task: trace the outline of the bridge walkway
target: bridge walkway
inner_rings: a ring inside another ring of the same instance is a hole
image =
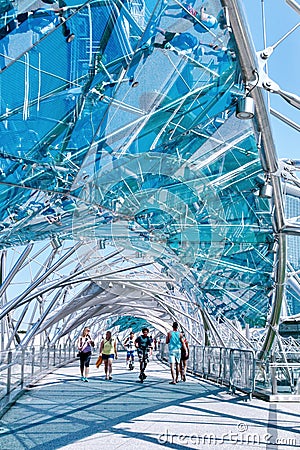
[[[95,368],[96,355],[92,359],[91,369],[88,383],[80,381],[78,360],[48,375],[26,391],[3,417],[0,426],[0,450],[22,450],[26,449],[45,450],[59,449],[64,450],[117,450],[206,449],[244,450],[273,449],[300,449],[300,403],[268,403],[256,398],[249,401],[245,395],[230,395],[225,386],[219,386],[188,375],[186,382],[170,385],[170,368],[153,357],[147,369],[147,378],[144,384],[138,383],[138,370],[128,371],[125,366],[125,353],[121,353],[119,359],[113,363],[113,380],[104,381],[103,367]]]

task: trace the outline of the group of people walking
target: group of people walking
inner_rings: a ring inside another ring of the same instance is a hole
[[[82,332],[81,336],[79,338],[77,343],[78,349],[78,355],[80,359],[80,364],[81,380],[88,383],[88,378],[92,349],[95,345],[94,341],[91,337],[89,327],[85,327]],[[112,380],[112,360],[118,358],[116,340],[112,336],[110,331],[107,331],[105,336],[102,340],[100,346],[100,353],[104,364],[105,378],[107,380]]]
[[[179,374],[181,377],[181,381],[186,381],[186,377],[187,361],[189,357],[189,349],[187,340],[182,332],[178,332],[178,323],[174,321],[172,329],[166,336],[166,343],[169,347],[169,359],[172,379],[169,384],[176,384],[179,380]],[[149,334],[149,329],[144,327],[140,336],[135,339],[134,333],[130,332],[129,336],[125,340],[123,344],[127,351],[126,358],[126,365],[131,371],[134,367],[135,357],[135,351],[137,351],[140,372],[138,381],[142,383],[148,376],[144,373],[153,350],[153,341]],[[117,342],[112,335],[111,331],[107,331],[100,344],[100,358],[99,365],[103,362],[104,366],[105,380],[112,380],[112,364],[114,359],[118,359]],[[87,383],[92,350],[95,345],[94,341],[91,336],[89,327],[85,327],[81,335],[78,340],[78,355],[80,359],[80,364],[81,380]]]

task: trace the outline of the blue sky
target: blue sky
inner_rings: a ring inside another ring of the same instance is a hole
[[[266,29],[266,40],[267,46],[272,46],[295,25],[300,21],[300,15],[296,13],[293,9],[286,4],[285,0],[240,0],[244,7],[245,14],[249,24],[254,44],[257,51],[264,48],[262,17],[262,6],[264,4]],[[300,27],[275,49],[268,61],[269,77],[278,84],[283,90],[291,92],[300,96],[300,60],[299,55],[300,51]],[[288,158],[300,160],[300,133],[287,125],[275,117],[271,116],[271,124],[274,140],[279,158]],[[270,101],[271,107],[295,122],[300,125],[300,111],[290,105],[286,102],[277,94],[270,94]]]

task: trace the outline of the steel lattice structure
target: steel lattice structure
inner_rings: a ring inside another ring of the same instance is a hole
[[[286,272],[286,234],[299,232],[299,224],[285,219],[281,175],[289,172],[288,187],[300,190],[297,178],[293,179],[293,163],[278,163],[271,133],[262,89],[257,78],[257,62],[237,1],[209,0],[204,11],[202,1],[196,0],[192,7],[177,1],[50,1],[29,1],[1,1],[0,80],[1,100],[0,123],[1,142],[0,149],[0,243],[2,250],[2,306],[0,312],[2,331],[2,350],[15,346],[26,346],[39,336],[42,342],[53,342],[63,336],[75,337],[88,320],[100,334],[106,326],[138,326],[144,319],[163,334],[174,317],[197,343],[228,345],[234,341],[241,347],[252,346],[237,324],[267,328],[259,350],[263,359],[271,351],[283,301]],[[255,116],[244,121],[236,117],[236,106],[244,99],[254,99],[256,106]],[[289,289],[299,296],[298,276],[292,276]],[[299,312],[290,308],[289,315]]]

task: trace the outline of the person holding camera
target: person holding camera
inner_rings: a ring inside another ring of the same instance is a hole
[[[86,326],[83,330],[81,335],[78,340],[78,349],[80,361],[81,380],[88,383],[88,379],[89,367],[92,351],[92,347],[94,347],[94,342],[91,337],[90,332],[90,328]]]

